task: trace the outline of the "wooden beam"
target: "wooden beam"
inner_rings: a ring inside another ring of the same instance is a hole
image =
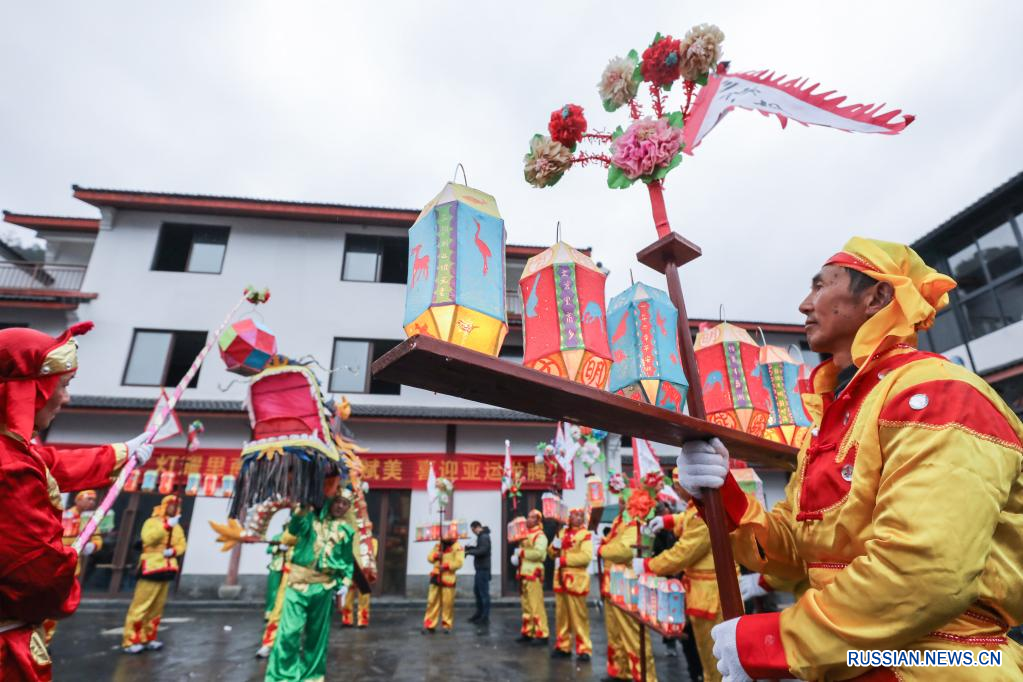
[[[793,471],[797,451],[793,448],[721,426],[550,375],[426,336],[414,336],[397,346],[373,363],[372,372],[379,378],[427,390],[547,417],[668,444],[679,445],[688,440],[719,437],[734,456],[765,467]]]

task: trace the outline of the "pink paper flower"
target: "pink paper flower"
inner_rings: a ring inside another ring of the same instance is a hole
[[[625,173],[627,177],[633,180],[653,173],[659,168],[668,166],[673,158],[681,149],[683,138],[682,130],[671,125],[664,119],[654,120],[647,118],[635,122],[619,137],[611,144],[612,162]]]

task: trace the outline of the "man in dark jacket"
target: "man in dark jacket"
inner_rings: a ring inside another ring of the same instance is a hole
[[[489,625],[490,598],[489,589],[491,577],[491,544],[489,527],[484,526],[478,521],[474,521],[470,524],[470,528],[477,538],[475,545],[466,548],[464,552],[474,558],[475,577],[474,582],[474,593],[476,604],[476,612],[468,621],[481,625]]]

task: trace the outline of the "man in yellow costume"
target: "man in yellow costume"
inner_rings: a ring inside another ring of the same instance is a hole
[[[556,561],[554,586],[556,612],[556,639],[552,656],[556,658],[571,657],[573,637],[575,641],[575,649],[578,661],[590,661],[592,650],[586,601],[590,586],[589,565],[593,557],[592,533],[584,527],[585,515],[583,508],[575,508],[570,511],[568,528],[562,528],[548,549],[549,555]]]
[[[549,640],[548,620],[544,600],[544,562],[547,555],[548,541],[542,527],[542,513],[534,508],[526,517],[527,534],[511,557],[511,564],[517,568],[516,577],[520,584],[522,615],[521,634],[517,642],[546,645]]]
[[[122,642],[123,652],[137,654],[145,650],[159,650],[164,646],[156,637],[170,585],[179,572],[179,559],[186,550],[185,536],[179,524],[180,499],[174,495],[166,495],[143,525],[141,532],[142,551],[140,559],[139,576],[132,601],[126,616]]]
[[[429,555],[428,560],[432,565],[429,581],[427,604],[423,625],[423,633],[434,633],[439,621],[445,634],[450,634],[453,623],[456,577],[456,572],[463,566],[465,555],[463,546],[456,540],[443,540],[437,543]]]
[[[610,569],[612,565],[630,566],[635,559],[638,535],[636,524],[626,520],[621,511],[613,523],[610,531],[598,550],[604,564],[602,576],[601,593],[604,603],[605,624],[608,642],[607,659],[607,675],[613,679],[642,680],[640,660],[640,625],[611,602],[610,595]],[[652,650],[651,638],[647,632],[643,654],[646,659],[646,681],[657,681],[656,670]],[[624,497],[619,507],[625,509]]]
[[[647,527],[649,532],[655,533],[665,528],[674,532],[678,540],[671,548],[655,557],[635,560],[634,569],[638,572],[648,572],[663,576],[670,576],[683,572],[686,614],[689,618],[703,671],[704,682],[716,682],[722,680],[713,655],[713,641],[710,630],[723,619],[715,572],[715,565],[711,550],[709,529],[698,513],[698,508],[691,500],[683,513],[656,517],[650,521]],[[683,491],[684,499],[688,500],[689,496]]]
[[[354,584],[346,595],[342,603],[341,614],[342,626],[349,627],[356,625],[360,628],[368,628],[370,613],[370,603],[371,595],[368,591],[364,593]],[[376,538],[370,537],[370,544],[371,555],[375,563],[378,549],[378,542]],[[373,527],[371,522],[365,521],[367,530],[372,533]]]
[[[729,682],[761,678],[892,680],[1023,680],[1023,649],[1005,636],[1023,615],[1023,425],[989,385],[974,374],[944,358],[916,350],[916,332],[930,327],[956,282],[928,267],[910,247],[855,237],[814,276],[811,291],[801,305],[810,349],[831,356],[810,375],[810,392],[803,397],[814,426],[798,457],[797,469],[783,499],[769,512],[742,491],[728,472],[728,450],[718,441],[685,443],[679,462],[682,486],[698,497],[702,488],[721,488],[737,560],[749,568],[787,581],[808,577],[810,587],[793,606],[778,613],[749,615],[726,621],[713,629],[718,667]],[[910,658],[941,651],[978,660],[1000,653],[1001,666],[929,668],[910,665]],[[859,655],[861,651],[895,650],[889,661]]]

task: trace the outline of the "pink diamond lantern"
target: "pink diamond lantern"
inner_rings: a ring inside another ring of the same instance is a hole
[[[228,370],[243,375],[255,375],[265,369],[270,360],[277,352],[277,342],[274,333],[263,324],[251,318],[246,318],[233,324],[222,333],[218,341],[221,356]]]

